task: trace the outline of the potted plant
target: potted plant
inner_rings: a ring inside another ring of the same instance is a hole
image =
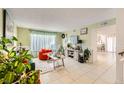
[[[84,60],[86,63],[87,59],[88,61],[91,54],[90,50],[88,48],[84,50]]]
[[[71,48],[71,43],[68,43],[67,46],[69,48]]]
[[[13,39],[8,39],[4,37],[1,37],[0,40],[0,83],[3,84],[33,84],[38,83],[39,79],[37,78],[39,78],[38,73],[39,75],[39,71],[32,70],[31,67],[30,63],[25,63],[25,60],[30,60],[32,59],[32,55],[28,53],[29,50],[20,49],[17,53],[16,47],[10,48],[7,47],[8,44],[12,44],[12,42],[17,41],[17,38],[15,37],[11,38]]]

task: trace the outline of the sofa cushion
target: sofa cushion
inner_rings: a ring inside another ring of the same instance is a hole
[[[48,54],[53,51],[49,49],[41,49],[39,52],[39,59],[41,60],[45,60],[49,59]]]
[[[41,53],[42,52],[45,53],[46,51],[46,49],[42,49]]]

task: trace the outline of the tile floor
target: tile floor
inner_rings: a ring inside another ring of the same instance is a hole
[[[97,56],[97,62],[89,63],[80,63],[71,58],[65,58],[65,67],[60,67],[53,71],[43,74],[41,72],[41,82],[44,84],[111,84],[115,83],[115,76],[116,74],[115,69],[116,71],[115,61],[116,59],[115,54],[111,53],[98,53]]]

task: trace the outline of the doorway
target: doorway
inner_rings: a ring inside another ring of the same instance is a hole
[[[98,29],[97,30],[97,52],[111,53],[115,53],[116,51],[116,30],[115,25],[111,26],[105,27]]]

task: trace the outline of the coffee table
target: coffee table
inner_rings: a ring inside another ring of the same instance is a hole
[[[48,55],[50,59],[51,62],[52,60],[53,64],[54,70],[58,67],[63,66],[64,67],[65,66],[64,61],[64,55],[61,55],[58,57],[53,54],[49,54],[51,55]],[[55,63],[59,61],[60,59],[62,63],[62,65],[60,65],[56,66]]]

